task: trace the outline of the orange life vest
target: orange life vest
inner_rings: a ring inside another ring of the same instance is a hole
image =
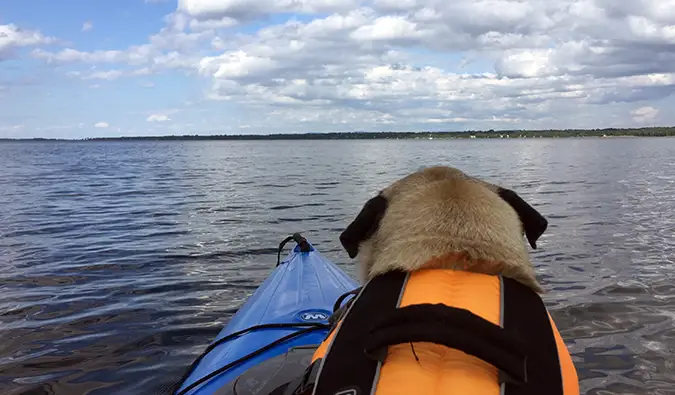
[[[413,273],[393,272],[376,277],[364,286],[314,354],[312,362],[300,384],[296,382],[292,393],[319,395],[392,395],[396,394],[511,395],[579,395],[578,376],[569,352],[541,298],[529,288],[510,278],[459,271],[436,269],[424,269]]]

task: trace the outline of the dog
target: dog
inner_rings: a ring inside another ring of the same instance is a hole
[[[564,343],[540,296],[544,291],[536,276],[527,248],[537,249],[537,242],[548,226],[546,218],[513,191],[473,177],[458,169],[444,166],[435,166],[422,169],[397,180],[367,201],[354,219],[338,237],[350,258],[357,259],[359,281],[363,286],[353,293],[357,295],[334,313],[331,332],[315,352],[305,378],[313,376],[311,394],[401,394],[405,393],[474,394],[522,394],[579,395],[577,372]],[[450,366],[455,371],[440,371]]]
[[[358,256],[359,282],[364,283],[378,275],[395,269],[413,272],[423,267],[462,270],[513,278],[538,293],[544,293],[537,279],[523,238],[525,234],[531,247],[536,250],[536,242],[548,227],[548,221],[514,192],[470,176],[454,167],[434,166],[415,172],[393,183],[367,202],[357,216],[340,235],[341,243],[352,259]]]

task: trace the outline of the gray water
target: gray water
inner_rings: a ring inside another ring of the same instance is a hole
[[[275,246],[287,235],[300,230],[328,257],[354,275],[355,270],[337,238],[366,200],[391,181],[424,165],[447,164],[513,189],[550,219],[550,225],[532,255],[546,291],[545,300],[577,363],[583,394],[675,394],[675,216],[675,138],[620,138],[614,139],[563,139],[418,141],[194,142],[38,142],[0,143],[0,394],[147,394],[180,376],[275,265]]]

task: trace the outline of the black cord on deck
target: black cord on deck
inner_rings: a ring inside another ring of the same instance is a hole
[[[300,247],[300,252],[309,252],[311,249],[309,244],[305,238],[299,233],[294,233],[293,235],[289,236],[283,240],[280,244],[278,248],[278,253],[277,262],[276,266],[279,266],[281,261],[281,253],[284,247],[289,241],[294,240]]]

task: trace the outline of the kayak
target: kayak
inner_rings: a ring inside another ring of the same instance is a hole
[[[301,375],[310,364],[314,352],[330,331],[329,319],[342,300],[360,285],[332,262],[323,256],[301,235],[297,233],[283,240],[278,249],[277,265],[268,277],[245,302],[207,348],[194,362],[174,387],[173,395],[234,394],[240,395],[251,394],[264,395]],[[284,260],[280,259],[284,245],[292,240],[297,243]]]

